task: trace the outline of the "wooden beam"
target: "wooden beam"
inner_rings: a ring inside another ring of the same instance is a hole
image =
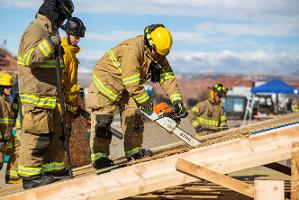
[[[299,200],[299,166],[298,168],[299,160],[299,141],[294,141],[292,145],[292,151],[291,168],[292,172],[291,179],[291,200]]]
[[[25,191],[0,198],[1,199],[17,200],[52,199],[70,199],[74,200],[89,199],[103,199],[107,200],[112,199],[119,199],[136,195],[150,192],[195,181],[198,179],[182,174],[174,168],[179,157],[193,163],[210,169],[216,172],[224,174],[236,171],[263,165],[291,158],[291,151],[292,141],[299,140],[299,124],[292,125],[270,130],[248,138],[237,139],[200,148],[194,149],[187,152],[130,166],[112,171],[108,173],[100,175],[91,175],[61,182],[55,183],[42,187]]]
[[[291,168],[276,162],[272,163],[271,163],[264,165],[263,166],[274,170],[280,172],[289,176],[291,176]]]
[[[254,198],[254,187],[241,181],[222,174],[216,172],[204,167],[197,165],[194,164],[183,159],[179,158],[177,161],[176,165],[176,169],[181,172],[188,175],[198,178],[204,179],[214,183],[230,189],[250,197]]]
[[[257,200],[283,200],[285,199],[284,192],[284,181],[268,180],[256,180],[254,181],[255,191],[255,195],[254,199]]]

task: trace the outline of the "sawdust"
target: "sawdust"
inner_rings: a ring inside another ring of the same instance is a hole
[[[208,136],[203,136],[200,140],[201,144],[195,148],[205,147],[207,146],[232,140],[239,138],[245,138],[250,136],[251,134],[281,126],[285,126],[285,125],[299,122],[299,113],[295,113],[287,115],[277,117],[277,118],[265,121],[247,125],[242,127],[232,129],[207,135]],[[173,155],[182,153],[190,151],[193,148],[189,147],[173,147],[173,149],[169,149],[165,152],[163,152],[159,154],[132,162],[132,164],[140,163],[171,156]]]

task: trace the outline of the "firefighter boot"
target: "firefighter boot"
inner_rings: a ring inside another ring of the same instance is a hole
[[[101,169],[113,166],[114,164],[112,160],[106,157],[103,157],[97,160],[93,163],[93,167],[97,169]]]
[[[133,156],[127,158],[128,160],[129,161],[133,159],[135,160],[140,159],[147,157],[149,157],[153,156],[153,152],[151,150],[147,150],[142,148],[143,149],[141,149],[136,153],[132,155]]]
[[[55,182],[56,179],[55,178],[53,175],[43,175],[45,174],[37,176],[31,177],[25,177],[21,178],[23,179],[23,187],[24,189],[28,189],[32,188],[49,184]]]
[[[51,174],[52,175],[53,175],[56,180],[69,179],[73,178],[72,177],[72,172],[70,168],[66,168],[62,170]]]

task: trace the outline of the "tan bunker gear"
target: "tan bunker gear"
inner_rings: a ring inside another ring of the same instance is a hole
[[[115,112],[119,111],[121,116],[122,130],[124,134],[124,148],[126,157],[129,158],[140,150],[142,145],[144,125],[144,119],[140,112],[138,112],[137,107],[150,100],[148,93],[144,89],[143,85],[150,77],[150,66],[155,60],[161,65],[160,76],[160,85],[169,97],[172,102],[178,101],[182,101],[181,95],[178,89],[175,76],[165,56],[161,55],[154,59],[151,55],[150,50],[144,43],[144,36],[138,36],[134,38],[126,40],[108,51],[101,59],[95,67],[92,74],[92,82],[89,88],[87,106],[92,109],[91,134],[90,142],[91,148],[91,157],[93,164],[102,158],[107,158],[109,155],[109,146],[111,142],[111,136],[110,127]]]
[[[56,62],[53,58],[55,48],[49,38],[52,32],[52,28],[50,20],[45,15],[37,14],[37,18],[31,23],[23,35],[20,43],[18,57],[18,63],[19,83],[20,97],[22,104],[23,119],[22,124],[22,133],[20,138],[21,142],[21,150],[18,171],[19,175],[26,178],[41,175],[45,173],[55,173],[65,169],[64,162],[64,157],[63,144],[61,140],[62,131],[61,116],[58,110],[58,100],[56,74]],[[63,69],[63,63],[61,59],[61,66]]]
[[[7,98],[4,94],[0,96],[0,151],[2,155],[1,156],[1,169],[3,165],[3,160],[2,156],[6,155],[10,155],[13,153],[14,145],[14,138],[12,134],[11,133],[15,124],[16,114],[15,110],[12,109],[10,105],[8,97]]]
[[[221,102],[221,98],[226,96],[228,89],[221,84],[219,83],[220,84],[216,84],[212,87],[208,87],[210,88],[210,92],[209,99],[205,101],[199,103],[195,106],[192,108],[191,113],[189,116],[190,121],[191,119],[192,126],[196,131],[197,132],[196,136],[199,140],[200,136],[202,136],[207,134],[216,132],[228,129],[227,122],[226,114],[223,107]]]

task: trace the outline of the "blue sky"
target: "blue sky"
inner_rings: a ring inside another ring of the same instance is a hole
[[[154,0],[150,1],[138,0],[74,0],[75,10],[73,15],[82,19],[87,27],[86,37],[81,40],[79,44],[82,50],[78,56],[81,61],[80,71],[91,71],[95,64],[107,50],[123,40],[143,33],[144,26],[154,23],[162,23],[172,32],[174,42],[172,50],[168,57],[175,71],[185,73],[215,72],[234,73],[254,73],[289,74],[299,70],[299,0],[253,0],[249,1],[235,0]],[[0,28],[0,44],[7,40],[6,48],[16,56],[20,38],[24,30],[33,19],[43,0],[0,0]]]

